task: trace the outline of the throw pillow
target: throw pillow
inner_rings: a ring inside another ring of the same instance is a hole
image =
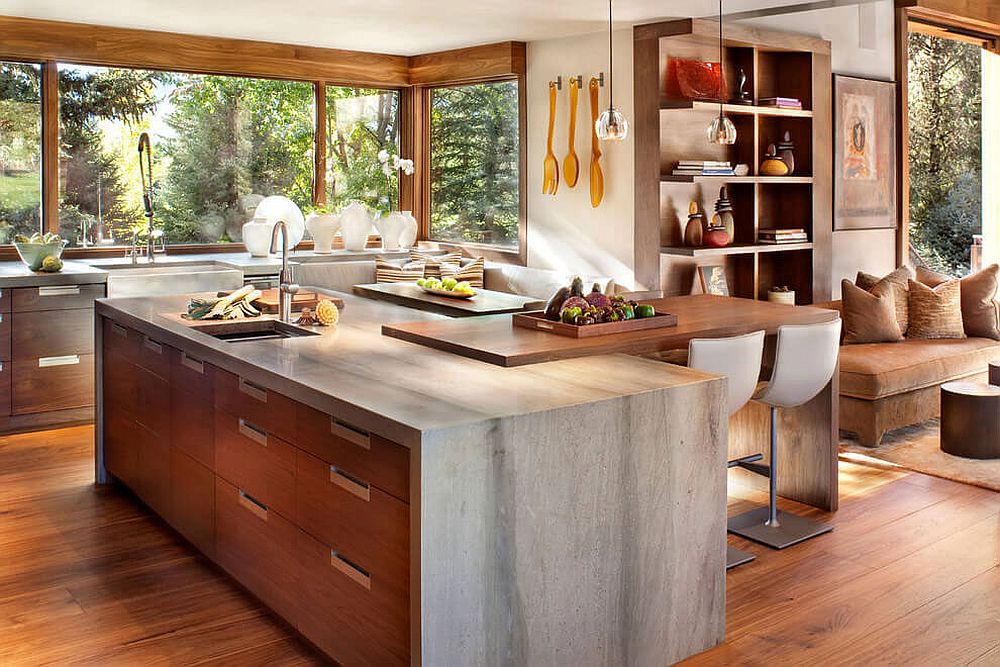
[[[906,334],[909,325],[908,286],[909,279],[913,277],[909,269],[904,266],[881,278],[859,271],[854,285],[871,293],[875,285],[884,284],[891,286],[894,298],[896,317],[901,333]]]
[[[932,339],[965,338],[961,307],[961,293],[960,280],[951,280],[933,288],[910,279],[909,286],[909,324],[908,337],[916,339]]]
[[[461,265],[462,256],[460,252],[452,252],[442,255],[432,255],[423,253],[416,251],[410,251],[410,258],[412,262],[424,262],[425,266],[425,273],[424,277],[431,278],[440,278],[443,276],[441,268],[443,264],[451,264],[457,266]]]
[[[844,344],[897,342],[903,339],[896,315],[894,289],[890,283],[878,282],[870,292],[856,286],[845,278],[842,282],[842,291],[844,338]]]
[[[389,283],[410,282],[414,283],[425,276],[425,266],[423,262],[390,261],[380,255],[375,259],[376,279],[376,283]]]
[[[484,288],[485,258],[479,257],[461,265],[457,265],[449,263],[445,263],[441,264],[441,272],[443,277],[449,276],[460,282],[463,281],[469,282],[472,287],[477,288]]]
[[[965,334],[969,336],[989,338],[995,340],[1000,340],[1000,314],[997,303],[998,277],[1000,266],[994,264],[979,272],[961,279],[961,305]],[[917,267],[917,280],[926,285],[933,287],[952,279],[947,276],[922,267]]]

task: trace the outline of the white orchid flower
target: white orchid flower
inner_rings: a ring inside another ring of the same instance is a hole
[[[386,164],[389,158],[389,154],[387,150],[383,149],[377,153],[377,158],[380,163]]]
[[[399,160],[399,168],[408,176],[413,174],[414,170],[414,161],[409,159]]]

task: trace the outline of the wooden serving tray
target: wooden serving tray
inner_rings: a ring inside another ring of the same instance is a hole
[[[291,310],[299,313],[303,308],[310,308],[314,313],[321,297],[316,292],[310,291],[301,291],[293,295]],[[278,292],[277,287],[262,291],[264,292],[254,303],[263,313],[277,313],[279,309],[278,306]],[[343,309],[344,304],[341,299],[327,295],[321,298],[331,301],[339,309]]]
[[[676,326],[678,321],[677,315],[658,312],[652,317],[581,326],[563,323],[546,319],[543,311],[531,311],[522,313],[516,313],[512,315],[514,325],[520,327],[553,333],[559,335],[576,338],[584,338]]]

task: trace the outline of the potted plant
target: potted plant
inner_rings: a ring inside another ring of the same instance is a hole
[[[417,222],[411,211],[391,211],[385,216],[380,216],[374,223],[382,239],[383,249],[388,250],[396,250],[401,247],[406,248],[412,247],[415,243],[417,234]],[[409,159],[404,159],[383,149],[376,155],[382,172],[385,176],[389,187],[389,205],[396,201],[393,188],[394,182],[398,185],[400,174],[411,176],[414,171],[414,162]]]

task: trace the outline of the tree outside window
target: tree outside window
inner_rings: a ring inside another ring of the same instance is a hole
[[[41,229],[41,137],[42,129],[40,88],[41,68],[36,64],[0,62],[0,243],[11,243],[15,234],[23,233],[28,235]]]

